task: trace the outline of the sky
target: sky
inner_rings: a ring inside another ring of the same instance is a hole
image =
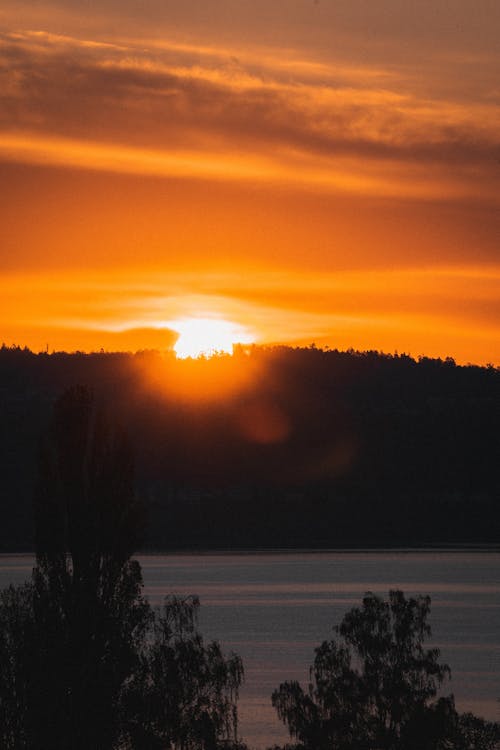
[[[461,363],[500,364],[500,5],[496,0],[181,0],[3,0],[0,9],[0,312],[2,342],[43,350],[172,348],[183,321],[214,319],[245,341],[406,352],[414,356],[451,356]]]

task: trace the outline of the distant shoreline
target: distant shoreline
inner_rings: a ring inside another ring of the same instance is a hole
[[[500,553],[500,544],[466,544],[440,545],[427,545],[407,547],[378,547],[294,548],[290,547],[282,548],[206,548],[138,550],[133,557],[178,556],[232,556],[285,555],[302,554],[306,555],[339,554],[349,555],[354,554],[395,554],[458,553],[468,552],[473,553]],[[16,557],[35,557],[35,551],[0,551],[0,559]]]
[[[276,555],[297,554],[358,554],[362,553],[371,554],[384,554],[391,553],[404,554],[434,552],[491,552],[500,553],[500,544],[465,544],[441,545],[426,545],[411,547],[350,547],[320,548],[301,547],[267,548],[200,548],[157,550],[140,550],[135,554],[143,556],[166,555],[234,555],[238,554],[243,555],[276,554]]]

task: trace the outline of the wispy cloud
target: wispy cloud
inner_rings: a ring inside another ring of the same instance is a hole
[[[238,58],[209,48],[166,44],[148,50],[133,44],[110,44],[33,31],[4,34],[0,52],[2,93],[1,146],[5,158],[125,171],[165,174],[189,174],[293,181],[300,169],[300,181],[339,189],[409,195],[465,195],[479,192],[495,199],[500,149],[500,107],[496,102],[471,104],[419,97],[405,81],[392,80],[391,74],[356,67],[316,65],[303,60],[288,64],[271,53],[259,63],[251,56]]]

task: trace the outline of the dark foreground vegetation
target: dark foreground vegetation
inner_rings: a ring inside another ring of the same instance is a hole
[[[162,611],[154,611],[143,597],[140,565],[131,558],[138,539],[142,509],[135,499],[130,448],[124,436],[109,430],[103,416],[94,410],[90,391],[81,387],[70,390],[57,402],[49,440],[44,443],[36,495],[36,562],[31,581],[22,587],[10,587],[0,593],[0,749],[5,750],[180,750],[230,748],[237,747],[237,697],[243,674],[242,662],[235,653],[225,658],[217,642],[205,643],[196,626],[197,599],[167,598]]]
[[[340,625],[334,629],[335,637],[315,650],[315,659],[310,671],[310,683],[305,690],[296,682],[285,682],[272,694],[272,703],[292,736],[299,742],[282,750],[494,750],[500,747],[500,724],[485,721],[469,713],[457,713],[452,695],[438,697],[438,691],[451,673],[448,665],[439,662],[439,650],[425,648],[424,641],[432,635],[427,620],[430,609],[430,597],[405,598],[402,591],[391,591],[387,602],[371,594],[366,594],[361,606],[348,611]]]
[[[407,356],[278,347],[239,349],[234,356],[183,362],[151,351],[137,354],[38,354],[4,347],[0,352],[0,443],[1,497],[0,550],[28,550],[34,547],[34,522],[31,505],[40,435],[47,429],[54,401],[66,387],[79,383],[91,385],[97,401],[111,407],[113,420],[127,428],[136,456],[138,490],[148,507],[143,545],[150,549],[284,547],[332,547],[499,543],[500,518],[498,457],[500,453],[500,371],[492,367],[458,366],[450,360],[412,359]]]
[[[224,656],[217,641],[206,644],[196,626],[197,599],[168,597],[161,610],[153,610],[144,597],[140,565],[131,558],[141,529],[144,509],[135,497],[132,452],[125,434],[110,427],[102,412],[96,409],[89,389],[79,386],[68,391],[56,402],[49,437],[42,443],[35,497],[36,562],[30,583],[0,591],[0,748],[9,750],[246,750],[238,735],[237,701],[244,670],[238,655]],[[392,591],[387,602],[368,593],[360,607],[348,611],[332,639],[317,648],[309,685],[305,690],[296,682],[283,683],[272,695],[272,702],[296,743],[295,750],[494,750],[499,747],[500,727],[469,714],[458,714],[452,696],[436,696],[450,669],[439,661],[439,651],[423,647],[431,632],[427,622],[431,599],[423,597],[406,599],[401,591]]]

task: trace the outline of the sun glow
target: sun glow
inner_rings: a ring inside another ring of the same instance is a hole
[[[178,358],[196,358],[202,356],[211,356],[218,353],[232,353],[234,344],[248,344],[253,342],[253,338],[248,330],[242,326],[224,319],[212,318],[200,318],[194,317],[169,321],[168,326],[178,333],[179,337],[174,347],[175,352]]]

